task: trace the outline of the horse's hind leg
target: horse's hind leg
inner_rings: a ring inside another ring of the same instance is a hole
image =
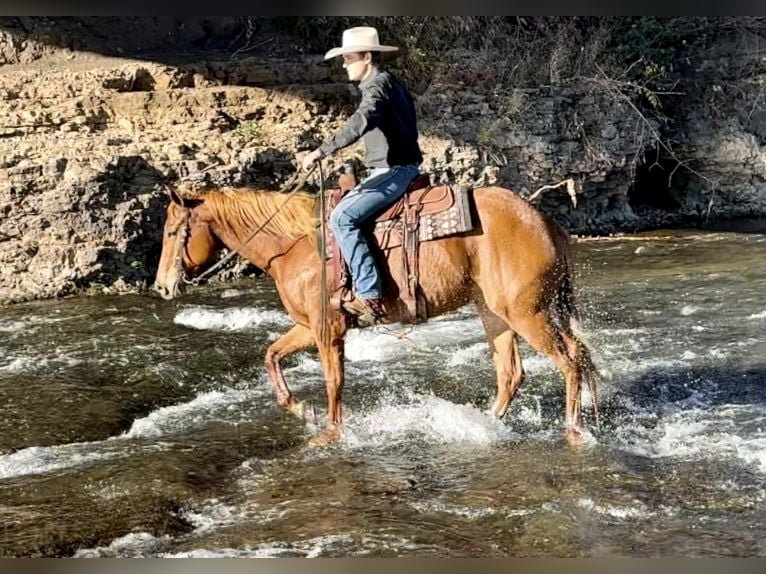
[[[552,320],[548,311],[541,311],[534,314],[520,314],[514,315],[511,325],[529,344],[539,352],[551,358],[558,368],[564,375],[566,383],[565,429],[568,440],[572,443],[579,443],[582,439],[581,394],[582,373],[576,357],[570,354],[568,343]]]
[[[487,308],[482,300],[476,300],[478,312],[483,325],[492,354],[497,376],[497,394],[492,407],[492,413],[499,418],[503,417],[525,377],[518,345],[518,338],[505,321]]]
[[[570,360],[575,364],[578,371],[578,379],[587,383],[589,387],[596,425],[600,427],[600,412],[597,380],[598,372],[594,364],[588,347],[575,335],[569,327],[561,329],[560,333],[564,341]]]
[[[265,357],[265,366],[279,405],[284,407],[297,416],[304,417],[304,406],[302,402],[296,401],[286,383],[280,364],[281,360],[299,351],[314,347],[316,344],[314,336],[309,328],[301,325],[296,325],[278,339],[267,349]]]

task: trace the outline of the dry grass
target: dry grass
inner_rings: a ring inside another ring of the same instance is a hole
[[[321,53],[338,43],[345,28],[360,25],[371,25],[378,28],[382,42],[400,46],[402,50],[387,58],[390,67],[398,71],[416,91],[425,89],[430,83],[463,82],[477,90],[491,90],[501,86],[521,88],[560,84],[583,77],[601,77],[600,69],[611,77],[644,85],[651,89],[661,89],[668,79],[689,64],[689,58],[705,57],[729,42],[737,45],[734,49],[746,50],[759,44],[766,33],[766,18],[758,17],[530,17],[462,16],[427,17],[284,17],[273,20],[276,27],[289,33],[311,52]]]

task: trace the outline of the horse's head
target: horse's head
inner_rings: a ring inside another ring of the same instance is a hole
[[[204,199],[184,197],[172,189],[168,187],[169,201],[163,233],[162,251],[154,285],[154,289],[165,299],[171,299],[182,294],[183,289],[188,278],[198,274],[212,262],[221,244],[210,228],[211,214],[205,203]]]

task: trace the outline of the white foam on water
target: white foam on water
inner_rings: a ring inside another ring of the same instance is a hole
[[[736,458],[752,466],[761,473],[766,473],[766,405],[723,405],[709,406],[702,397],[692,398],[685,403],[701,405],[678,411],[660,419],[654,429],[623,427],[623,433],[626,450],[653,458],[708,459],[718,460],[728,458]]]
[[[533,509],[517,508],[519,509],[505,509],[502,513],[504,516],[509,517],[527,516],[535,513],[536,511]]]
[[[544,371],[556,371],[556,368],[552,360],[547,357],[533,352],[531,352],[522,357],[523,367],[527,374],[531,374]]]
[[[169,541],[170,537],[166,535],[159,538],[147,532],[137,532],[135,533],[130,533],[114,540],[106,547],[98,547],[90,549],[79,549],[74,553],[74,558],[102,558],[125,557],[129,556],[134,557],[140,557],[149,554],[160,545]]]
[[[232,389],[202,393],[189,402],[161,408],[140,419],[136,419],[129,430],[120,435],[109,437],[104,440],[43,447],[29,447],[7,455],[0,456],[0,479],[29,475],[45,474],[53,471],[77,467],[125,456],[129,451],[121,444],[125,439],[144,438],[156,439],[166,435],[204,426],[212,421],[224,421],[235,424],[250,418],[240,404],[251,402],[269,390],[242,390]],[[158,448],[156,444],[144,448]]]
[[[38,316],[31,315],[18,319],[0,319],[0,332],[14,332],[25,331],[43,325],[68,321],[77,317],[60,317]]]
[[[123,498],[127,496],[132,496],[136,489],[131,485],[127,486],[117,486],[116,484],[112,483],[102,486],[98,486],[94,483],[86,486],[83,490],[89,493],[92,498],[97,498],[103,500],[114,500],[118,498]]]
[[[0,365],[0,373],[18,373],[37,370],[37,361],[28,357],[16,357],[8,363],[4,365]]]
[[[763,311],[758,313],[757,313],[749,315],[748,318],[750,320],[755,320],[766,319],[766,310]]]
[[[491,368],[492,366],[492,359],[489,350],[489,346],[484,340],[480,343],[476,343],[450,352],[446,363],[451,367],[456,367],[465,365],[470,367],[479,364],[483,364]],[[556,367],[551,359],[529,349],[522,358],[524,370],[527,374],[555,370]]]
[[[273,310],[261,310],[249,307],[238,307],[223,309],[215,309],[197,306],[181,309],[173,320],[177,324],[201,330],[242,331],[255,329],[263,325],[278,325],[291,326],[293,322],[288,315],[282,312]]]
[[[450,366],[474,365],[478,362],[487,359],[489,355],[488,344],[485,342],[481,342],[457,349],[450,354],[447,364]]]
[[[288,368],[282,368],[285,374],[294,372],[303,373],[322,373],[322,366],[320,361],[316,358],[303,353],[297,356],[298,361],[296,365]],[[291,385],[298,383],[295,381],[291,381]]]
[[[0,457],[0,479],[29,475],[44,474],[54,471],[111,459],[118,457],[122,454],[116,450],[106,451],[94,449],[97,443],[70,443],[70,444],[47,447],[32,446]]]
[[[307,552],[301,549],[294,548],[288,545],[283,546],[277,545],[266,545],[258,547],[252,547],[248,545],[241,548],[198,549],[176,553],[164,553],[157,555],[161,558],[201,558],[205,559],[220,558],[268,558],[291,557],[309,557]]]
[[[604,352],[604,358],[597,357],[595,362],[601,373],[608,379],[618,380],[624,377],[637,380],[646,372],[690,366],[687,360],[656,358],[657,359],[636,358],[628,354],[623,354],[611,352]],[[620,391],[614,384],[601,384],[598,388],[602,399]],[[587,386],[583,386],[583,392],[587,392]],[[599,350],[605,351],[604,345]]]
[[[729,354],[725,350],[713,347],[708,350],[708,356],[709,356],[715,359],[723,359],[727,358]]]
[[[454,505],[438,501],[426,501],[422,502],[416,502],[410,503],[410,506],[421,513],[428,514],[435,512],[440,512],[463,517],[473,520],[484,517],[498,514],[498,510],[491,507],[475,507],[458,505]]]
[[[367,329],[365,330],[351,330],[346,337],[345,348],[345,359],[351,362],[366,361],[382,362],[407,353],[411,348],[411,341],[398,339],[390,334]]]
[[[489,413],[484,412],[469,404],[458,405],[431,395],[421,395],[411,394],[411,401],[405,404],[387,403],[368,413],[350,416],[345,424],[342,442],[349,447],[355,447],[375,445],[384,446],[415,436],[422,441],[434,443],[461,443],[490,444],[516,435],[511,430]]]
[[[363,555],[369,553],[378,553],[381,549],[388,550],[413,550],[417,548],[409,539],[385,534],[366,533],[344,534],[327,535],[296,541],[261,544],[252,546],[248,545],[239,548],[197,549],[183,552],[158,554],[159,557],[168,558],[245,558],[262,558],[295,557],[316,558],[328,553],[335,555],[345,554],[356,555]],[[352,543],[354,547],[353,552],[349,552],[347,548]]]
[[[353,329],[348,333],[345,350],[346,357],[350,362],[365,361],[385,361],[407,355],[414,350],[422,352],[442,352],[446,349],[465,345],[468,340],[484,339],[484,333],[480,323],[469,307],[459,312],[433,319],[426,323],[412,327],[404,325],[388,325],[384,328]],[[407,334],[405,339],[398,338],[394,334]]]
[[[525,393],[525,399],[532,398],[536,404],[532,407],[522,405],[516,412],[516,419],[529,425],[536,426],[540,426],[542,423],[542,408],[540,402],[539,397]]]
[[[348,533],[322,536],[301,541],[263,544],[254,546],[246,545],[241,548],[199,549],[172,554],[168,553],[159,555],[164,558],[206,558],[229,557],[272,558],[287,556],[311,558],[318,557],[325,551],[336,545],[346,545],[352,543],[353,539]]]
[[[605,328],[598,331],[598,335],[606,337],[613,336],[617,336],[621,337],[631,335],[644,335],[650,332],[650,329],[646,328]]]
[[[24,330],[28,323],[23,321],[13,320],[0,320],[0,332],[10,333]]]
[[[581,498],[578,502],[578,506],[588,511],[622,520],[633,519],[641,519],[650,517],[655,514],[639,501],[634,501],[635,506],[629,506],[625,507],[606,504],[597,504],[590,498]]]
[[[235,289],[232,288],[223,290],[219,296],[223,299],[232,298],[250,294],[254,294],[258,291],[255,289]]]
[[[215,531],[227,526],[248,522],[262,524],[283,518],[292,511],[291,507],[293,501],[289,500],[272,504],[266,507],[249,502],[244,506],[235,506],[221,502],[217,499],[211,499],[206,502],[203,507],[196,509],[188,509],[182,512],[182,517],[195,527],[194,535],[202,535],[211,531]],[[250,484],[247,489],[252,489],[254,485]]]
[[[207,501],[203,508],[193,510],[189,509],[182,512],[182,517],[195,527],[195,532],[202,533],[228,525],[241,522],[244,518],[246,514],[244,508],[234,506],[220,502],[218,499],[212,499]]]
[[[14,373],[31,372],[37,372],[43,370],[48,371],[52,369],[64,367],[71,367],[82,363],[83,361],[70,355],[63,351],[56,349],[56,354],[47,356],[37,356],[33,357],[27,356],[19,356],[12,359],[10,363],[0,366],[0,372]]]
[[[227,389],[226,391],[211,391],[197,395],[193,400],[181,404],[164,407],[154,411],[145,417],[135,420],[128,431],[117,437],[111,438],[155,438],[181,430],[186,430],[203,426],[214,420],[220,420],[222,415],[229,414],[226,420],[230,419],[231,413],[239,410],[238,405],[245,402],[250,402],[263,393],[252,390]],[[244,413],[240,416],[246,417]]]
[[[696,306],[692,305],[686,305],[681,308],[680,313],[683,316],[689,316],[697,312],[700,308]]]

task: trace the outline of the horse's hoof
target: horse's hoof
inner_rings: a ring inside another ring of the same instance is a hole
[[[287,411],[299,418],[303,418],[305,408],[303,402],[294,401],[284,405]]]
[[[507,405],[503,406],[499,406],[496,404],[491,408],[491,412],[494,417],[499,420],[503,418],[507,411],[508,407]]]
[[[305,422],[310,423],[316,423],[316,415],[312,402],[302,401],[299,402],[295,402],[287,407],[288,411]]]
[[[577,427],[567,427],[565,430],[565,435],[568,442],[570,446],[576,447],[580,446],[585,443],[585,438],[581,428]]]
[[[326,430],[318,435],[313,437],[309,440],[308,445],[311,448],[325,447],[335,443],[340,439],[340,430],[336,427],[324,429]]]

